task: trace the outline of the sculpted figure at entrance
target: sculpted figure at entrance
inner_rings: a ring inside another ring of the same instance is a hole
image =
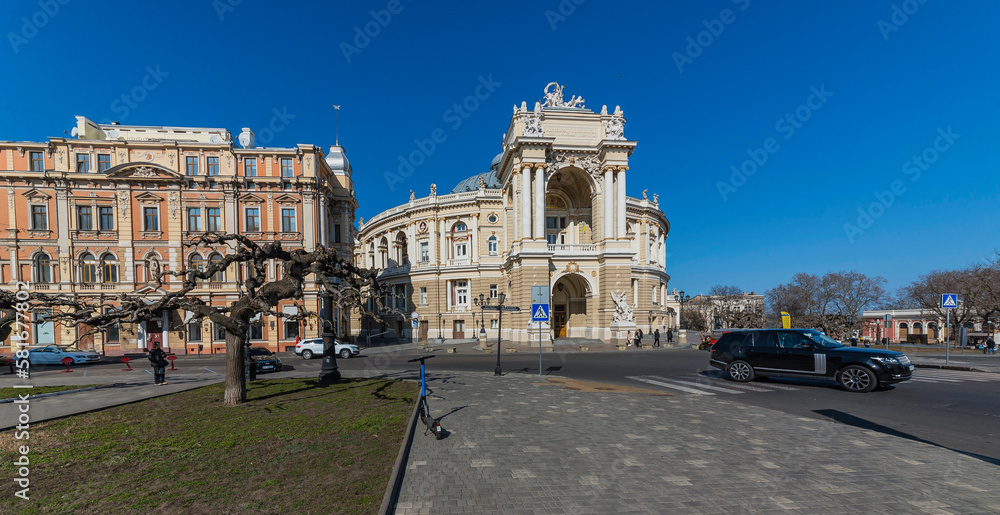
[[[616,311],[613,316],[613,323],[628,322],[634,322],[634,318],[632,308],[628,306],[625,292],[618,294],[612,291],[611,294],[616,307]]]

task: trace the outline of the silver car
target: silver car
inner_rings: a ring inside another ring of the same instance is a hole
[[[63,359],[68,357],[72,359],[74,364],[100,362],[100,356],[92,351],[83,351],[75,347],[67,346],[48,345],[44,347],[37,347],[29,350],[28,362],[32,365],[61,365]]]
[[[295,346],[295,354],[300,355],[305,359],[310,359],[314,356],[323,356],[323,338],[311,338],[302,340]],[[360,350],[356,345],[343,343],[339,340],[335,340],[335,351],[338,356],[344,359],[350,358],[359,354]]]

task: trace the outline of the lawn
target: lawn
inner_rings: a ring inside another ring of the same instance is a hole
[[[0,435],[0,448],[5,456],[0,465],[4,477],[14,477],[17,446],[30,444],[30,501],[15,498],[16,485],[8,479],[0,487],[5,513],[119,513],[123,512],[200,513],[375,513],[379,508],[419,387],[407,382],[353,379],[321,388],[313,378],[254,381],[248,391],[248,403],[237,408],[222,405],[223,385],[219,384],[123,406],[31,426],[29,441],[15,440],[13,431]]]

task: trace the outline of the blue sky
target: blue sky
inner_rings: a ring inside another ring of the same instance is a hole
[[[847,269],[886,277],[893,290],[934,269],[956,268],[984,260],[1000,248],[1000,157],[995,150],[1000,136],[998,2],[849,0],[844,2],[729,0],[690,2],[511,1],[490,3],[397,1],[325,2],[242,0],[153,2],[3,1],[0,51],[0,140],[43,140],[73,127],[75,115],[127,124],[226,127],[235,134],[248,125],[270,146],[331,145],[335,138],[333,104],[340,104],[340,138],[353,164],[361,216],[367,217],[406,201],[410,188],[425,196],[432,182],[445,192],[467,176],[487,171],[516,103],[540,101],[545,84],[556,80],[593,109],[621,104],[627,119],[625,137],[640,141],[631,161],[627,194],[657,193],[672,228],[667,244],[671,287],[697,293],[721,283],[762,292],[802,272],[818,274]],[[390,187],[385,176],[437,128],[447,135],[408,178]],[[493,84],[474,110],[457,119],[452,107],[475,93],[482,80]]]

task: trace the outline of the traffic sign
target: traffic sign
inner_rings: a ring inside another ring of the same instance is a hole
[[[950,294],[946,293],[941,295],[941,309],[950,309],[957,308],[957,294]]]
[[[549,304],[532,304],[532,322],[543,322],[549,320]]]

